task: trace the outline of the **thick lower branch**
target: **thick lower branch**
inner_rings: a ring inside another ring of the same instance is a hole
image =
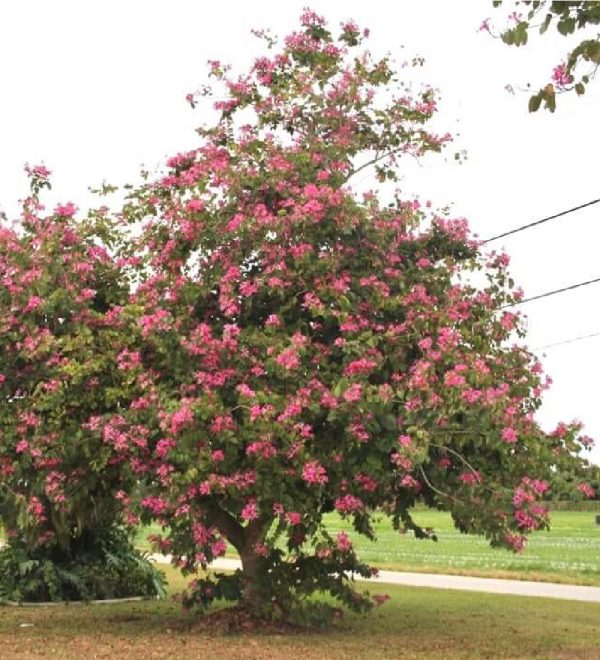
[[[202,504],[204,510],[211,525],[214,525],[219,531],[240,553],[245,545],[245,536],[244,527],[236,520],[234,516],[212,501],[208,501]]]

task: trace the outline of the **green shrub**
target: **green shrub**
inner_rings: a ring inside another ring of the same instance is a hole
[[[148,597],[162,597],[165,593],[165,576],[150,562],[147,554],[134,548],[126,532],[120,529],[113,529],[101,539],[97,537],[95,546],[75,553],[67,553],[57,547],[55,552],[49,552],[47,548],[32,548],[17,537],[10,539],[7,545],[0,550],[0,600],[24,602],[99,600],[137,596]]]

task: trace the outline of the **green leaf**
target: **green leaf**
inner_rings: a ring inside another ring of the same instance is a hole
[[[528,23],[521,21],[516,27],[514,33],[515,38],[514,41],[514,45],[519,46],[526,44],[528,39]]]
[[[540,34],[544,34],[547,30],[549,26],[552,19],[552,15],[548,12],[544,21],[540,27],[540,31],[539,29]]]
[[[397,430],[397,424],[396,417],[391,414],[385,414],[380,419],[381,426],[386,430],[393,431]]]
[[[501,37],[502,41],[508,45],[513,45],[515,42],[515,35],[514,30],[509,30],[505,32],[501,35]]]
[[[585,92],[585,88],[584,84],[580,82],[575,85],[575,90],[577,94],[578,95],[583,95]]]
[[[573,33],[575,29],[576,23],[575,19],[571,17],[564,19],[560,20],[557,24],[557,28],[558,32],[564,36]]]
[[[529,112],[535,112],[539,109],[541,102],[542,98],[540,93],[537,94],[530,97],[528,106]]]

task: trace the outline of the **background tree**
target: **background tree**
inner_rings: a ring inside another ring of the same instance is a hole
[[[136,354],[127,350],[127,332],[115,313],[127,302],[129,287],[109,252],[114,233],[103,209],[77,221],[75,205],[67,203],[46,214],[38,195],[49,183],[46,167],[28,168],[33,192],[24,202],[20,222],[0,225],[0,332],[3,338],[0,353],[0,518],[9,543],[0,553],[0,596],[16,600],[62,600],[154,594],[162,588],[159,575],[132,546],[122,513],[134,483],[129,464],[118,448],[118,437],[110,443],[95,434],[104,414],[118,415],[131,397],[130,363],[135,363]]]
[[[560,35],[567,36],[600,23],[600,2],[590,1],[574,1],[522,0],[514,3],[515,10],[509,17],[513,25],[502,32],[500,36],[503,42],[511,46],[521,46],[527,44],[531,31],[537,29],[542,36],[552,25]],[[554,67],[551,81],[541,87],[529,100],[529,112],[536,112],[543,102],[545,108],[552,112],[556,110],[556,94],[573,91],[578,95],[583,95],[589,82],[595,75],[600,64],[600,32],[583,40],[571,51],[567,54],[565,60]],[[500,0],[494,0],[493,7],[500,7],[505,4]],[[489,20],[482,23],[482,29],[489,31]],[[527,10],[525,16],[518,10],[522,7]]]
[[[520,298],[507,274],[507,256],[482,253],[463,220],[452,220],[396,195],[385,204],[373,193],[357,196],[349,181],[360,170],[372,165],[380,180],[395,179],[403,156],[440,150],[450,137],[433,135],[426,127],[437,106],[430,88],[411,95],[386,58],[376,61],[362,46],[365,35],[350,21],[335,35],[318,15],[306,10],[299,30],[286,37],[280,48],[265,34],[271,52],[255,60],[248,73],[234,78],[220,62],[211,62],[211,75],[218,80],[217,121],[198,130],[203,140],[197,149],[169,158],[166,174],[133,192],[122,213],[140,235],[128,252],[134,259],[135,292],[114,319],[138,318],[134,371],[141,395],[95,432],[122,450],[126,444],[132,467],[144,479],[143,518],[159,520],[166,534],[155,542],[189,573],[209,564],[230,542],[241,555],[242,572],[196,580],[185,602],[207,605],[217,596],[239,601],[245,611],[264,616],[324,618],[332,609],[305,598],[321,589],[358,611],[369,607],[370,599],[352,588],[349,572],[370,575],[343,533],[333,538],[323,525],[323,513],[334,510],[351,519],[357,531],[373,538],[372,515],[381,505],[391,509],[395,526],[425,537],[433,535],[414,524],[409,511],[418,500],[450,512],[461,531],[483,534],[495,545],[521,550],[528,531],[548,526],[547,511],[541,500],[553,483],[564,487],[582,467],[577,427],[560,425],[553,434],[545,435],[533,419],[544,385],[539,362],[523,347],[511,342],[524,334],[517,314],[505,309]],[[473,272],[486,284],[474,286]]]

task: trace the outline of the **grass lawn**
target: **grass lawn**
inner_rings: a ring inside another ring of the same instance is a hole
[[[600,658],[600,605],[544,599],[402,587],[371,587],[372,592],[387,592],[393,599],[366,617],[347,615],[332,629],[326,632],[277,634],[244,633],[228,634],[205,631],[196,615],[182,612],[178,604],[171,601],[99,606],[38,608],[0,608],[0,658],[26,660],[30,658],[145,658],[234,658],[249,659],[302,658],[306,660],[335,657],[352,659],[407,658]],[[179,591],[184,585],[180,575],[168,568],[171,591]]]
[[[595,514],[591,512],[552,512],[552,530],[545,532],[537,532],[531,536],[526,551],[517,555],[505,550],[491,549],[484,538],[462,534],[455,529],[448,514],[423,510],[415,513],[415,519],[424,526],[433,527],[438,535],[438,543],[415,539],[411,534],[401,535],[393,530],[389,519],[382,517],[377,526],[377,541],[373,542],[352,532],[351,525],[335,514],[329,514],[326,518],[330,532],[346,531],[352,536],[360,557],[373,565],[386,569],[459,574],[600,585],[600,527],[595,525]],[[141,530],[138,539],[140,547],[149,547],[145,538],[148,533],[158,533],[161,529],[154,527]]]

